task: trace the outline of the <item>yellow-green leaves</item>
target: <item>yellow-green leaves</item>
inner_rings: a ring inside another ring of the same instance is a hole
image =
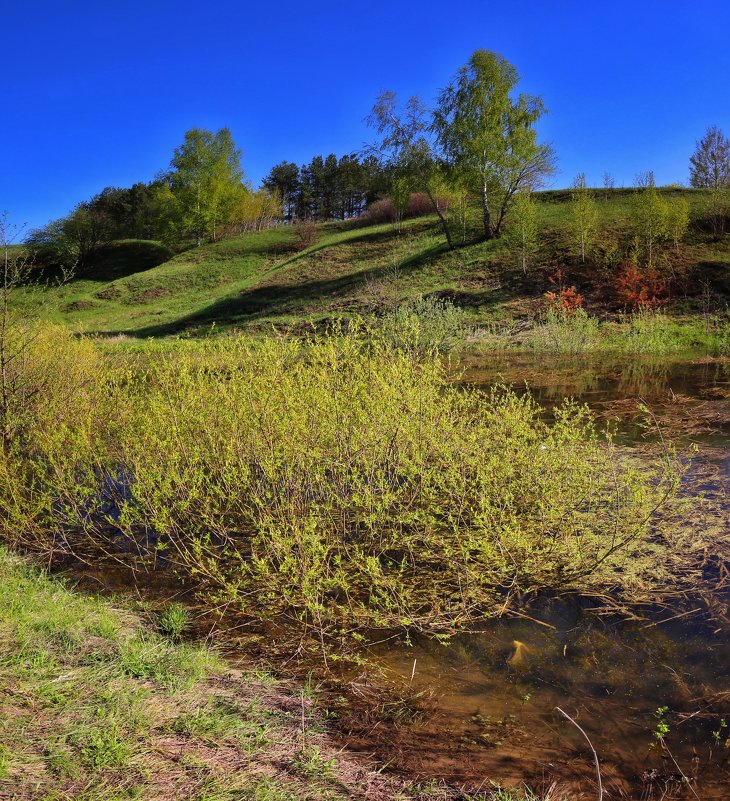
[[[489,393],[453,386],[437,354],[401,346],[390,338],[354,327],[348,334],[338,330],[311,342],[275,337],[255,341],[241,336],[182,344],[151,360],[135,380],[97,359],[89,342],[63,340],[58,354],[71,353],[66,383],[33,412],[34,427],[26,451],[9,454],[3,465],[10,484],[1,501],[20,521],[25,514],[41,536],[84,534],[93,541],[115,530],[164,552],[178,568],[198,581],[203,595],[262,620],[292,621],[321,640],[360,642],[351,635],[405,626],[442,635],[507,608],[519,594],[541,591],[598,591],[623,586],[629,545],[633,576],[640,572],[650,583],[656,552],[649,538],[649,522],[670,483],[670,464],[652,473],[633,471],[596,432],[586,408],[566,402],[548,424],[532,399],[500,387]]]

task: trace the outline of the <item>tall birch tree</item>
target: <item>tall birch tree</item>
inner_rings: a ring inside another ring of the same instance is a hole
[[[175,150],[171,163],[173,170],[171,177],[172,190],[178,199],[182,217],[182,225],[195,239],[199,246],[205,238],[216,241],[221,225],[225,224],[240,195],[243,173],[240,162],[241,151],[236,148],[229,129],[224,128],[216,132],[195,128],[187,131],[183,144]]]
[[[516,68],[499,55],[488,50],[477,50],[439,96],[432,126],[447,162],[480,198],[484,239],[490,239],[499,235],[515,194],[521,190],[540,188],[554,169],[554,154],[548,145],[538,143],[534,126],[546,112],[541,98],[523,94],[513,97],[513,91],[518,81]]]

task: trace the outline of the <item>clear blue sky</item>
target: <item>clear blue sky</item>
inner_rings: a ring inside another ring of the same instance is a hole
[[[567,186],[577,172],[584,170],[590,183],[599,184],[604,170],[612,172],[618,185],[631,185],[636,172],[654,169],[658,183],[687,182],[687,159],[707,126],[716,123],[730,135],[730,3],[726,0],[642,0],[606,2],[567,0],[392,2],[217,2],[155,1],[40,2],[21,0],[4,5],[2,24],[3,83],[0,134],[0,211],[7,209],[15,222],[36,226],[63,214],[107,185],[122,186],[149,179],[166,166],[187,128],[228,126],[242,151],[245,174],[257,184],[274,164],[284,159],[301,163],[320,153],[344,153],[359,148],[370,136],[363,121],[379,91],[389,87],[404,96],[416,93],[429,102],[476,48],[494,49],[515,64],[522,77],[521,90],[542,96],[551,113],[540,125],[541,138],[553,142],[560,162],[555,186]]]

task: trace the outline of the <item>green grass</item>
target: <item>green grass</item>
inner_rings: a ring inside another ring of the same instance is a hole
[[[409,220],[399,235],[390,224],[357,229],[342,223],[320,225],[316,244],[298,253],[291,230],[285,227],[244,235],[184,252],[170,258],[161,244],[128,240],[106,248],[89,274],[47,294],[42,315],[89,332],[147,337],[241,328],[251,331],[268,330],[271,325],[291,327],[306,321],[375,313],[431,293],[450,296],[465,309],[472,323],[482,325],[537,317],[544,306],[543,293],[551,287],[547,277],[561,267],[567,284],[575,284],[585,297],[589,312],[601,314],[607,309],[607,293],[618,261],[630,251],[631,192],[617,189],[606,200],[599,194],[601,237],[586,265],[571,255],[569,228],[571,212],[567,193],[547,192],[540,196],[540,250],[527,275],[523,275],[506,239],[471,244],[453,251],[446,249],[435,217]],[[698,224],[692,225],[678,254],[670,244],[664,248],[674,270],[688,276],[670,308],[672,312],[695,314],[702,306],[701,292],[708,292],[714,309],[725,309],[730,292],[730,234],[718,243]],[[695,219],[700,219],[703,194],[695,190],[667,190],[668,197],[679,193],[689,199]],[[38,302],[37,292],[24,300],[31,305]]]
[[[79,594],[0,546],[0,798],[18,801],[190,801],[341,801],[376,797],[384,799],[453,799],[454,791],[440,783],[418,786],[380,773],[369,773],[331,741],[308,703],[303,721],[296,690],[257,668],[246,672],[228,666],[206,648],[177,645],[149,630],[139,616],[106,600]],[[484,801],[537,799],[532,795],[495,789],[473,796]]]
[[[259,678],[227,668],[214,653],[200,647],[176,645],[146,629],[140,618],[103,600],[78,594],[0,547],[0,797],[23,801],[64,801],[140,799],[250,799],[302,798],[314,800],[359,797],[355,785],[342,784],[334,748],[313,728],[315,720],[309,711],[303,733],[300,715],[280,710],[285,696],[269,676]],[[329,776],[302,774],[300,753],[303,736],[310,750],[333,768]]]

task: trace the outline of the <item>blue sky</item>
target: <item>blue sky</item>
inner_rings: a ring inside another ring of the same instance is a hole
[[[725,0],[605,2],[562,0],[410,2],[369,3],[335,2],[303,3],[195,2],[37,2],[27,0],[6,5],[3,14],[3,110],[0,128],[0,206],[16,223],[36,226],[63,214],[107,185],[128,186],[165,168],[187,129],[229,127],[243,154],[244,171],[255,184],[281,159],[302,163],[318,153],[345,153],[357,149],[370,137],[363,120],[382,88],[430,101],[476,48],[494,49],[514,64],[522,77],[521,90],[542,96],[550,113],[540,125],[541,138],[553,143],[560,162],[554,186],[567,186],[578,171],[586,172],[589,183],[599,184],[604,170],[611,171],[618,185],[631,185],[636,172],[654,169],[658,183],[686,182],[688,156],[708,125],[717,124],[730,135],[730,4]]]

